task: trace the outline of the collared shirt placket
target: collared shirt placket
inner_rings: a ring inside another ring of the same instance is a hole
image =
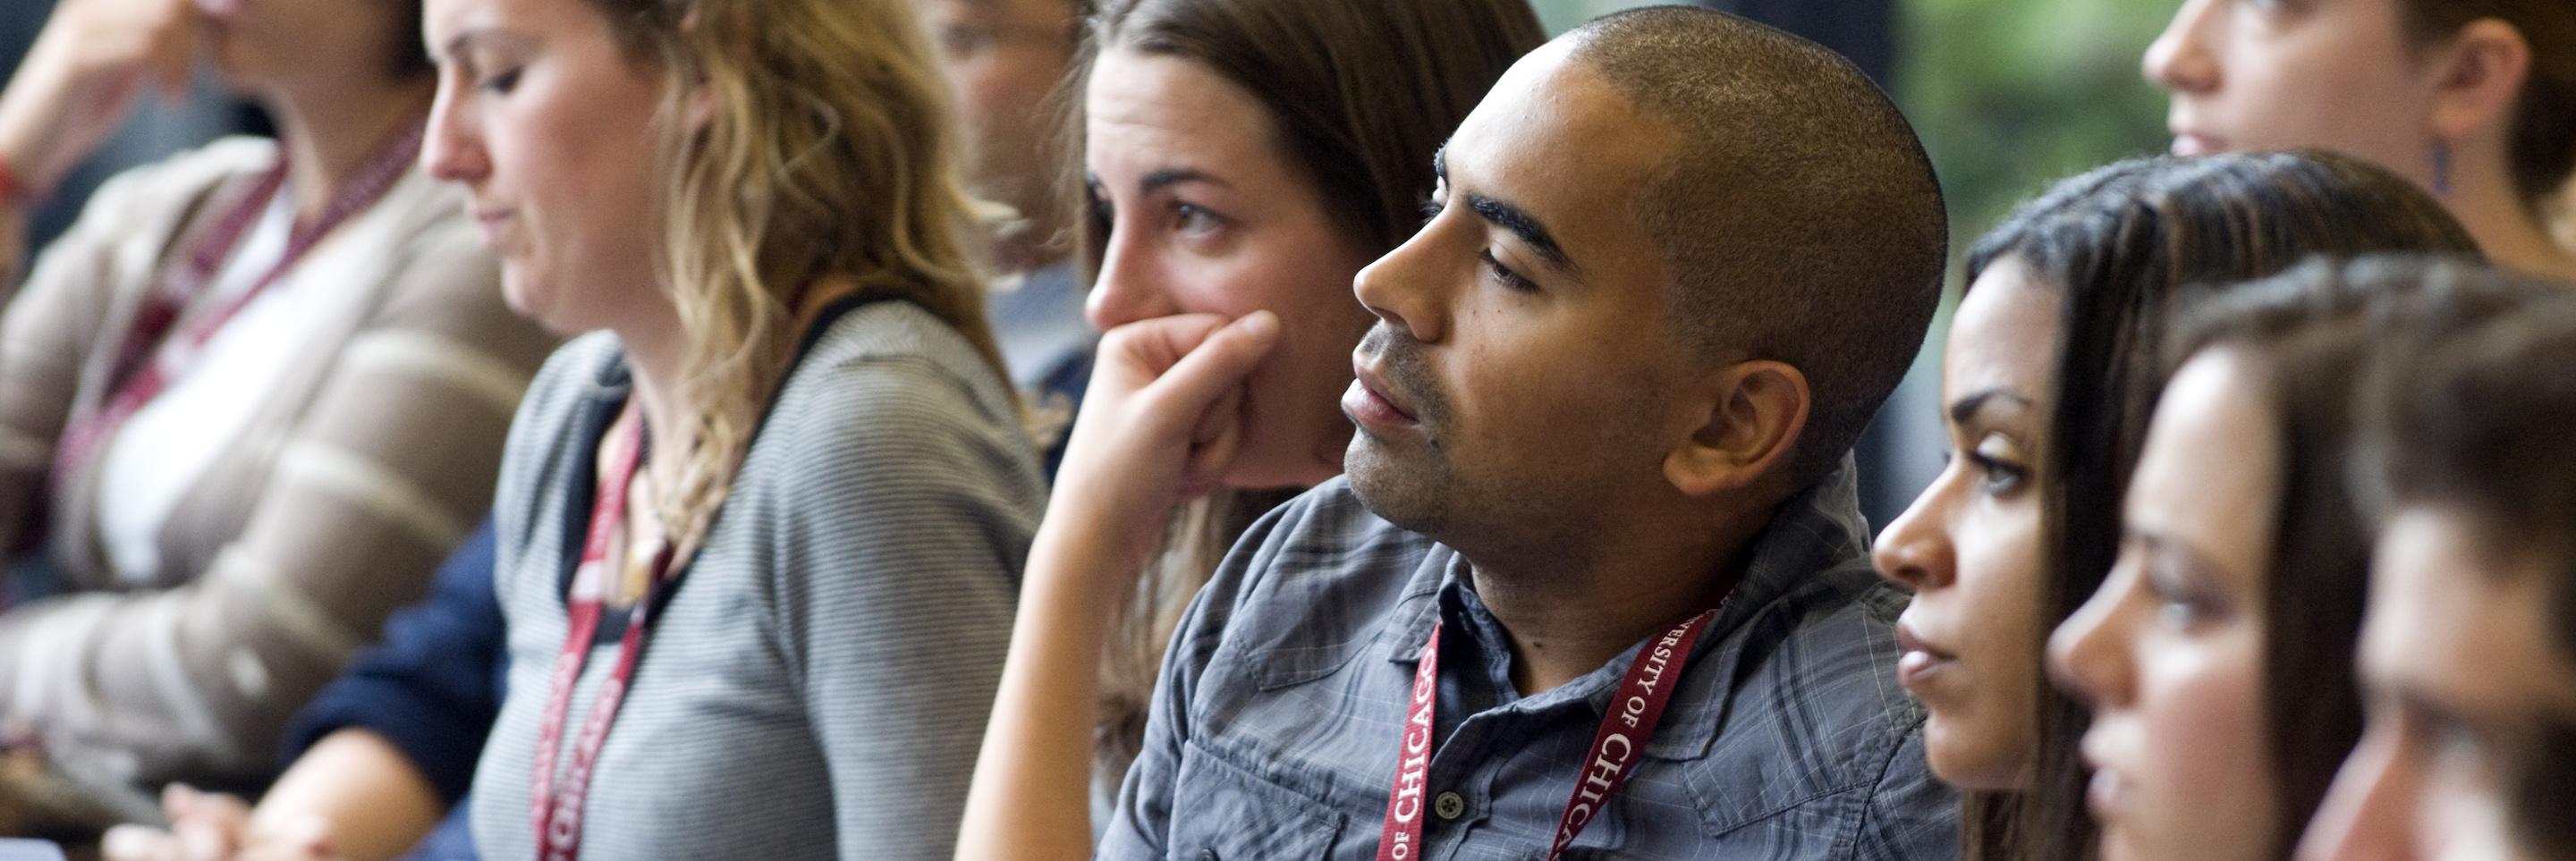
[[[1529,786],[1498,787],[1504,768],[1540,752],[1537,747],[1565,747],[1568,761],[1578,760],[1601,714],[1592,704],[1614,686],[1626,664],[1626,654],[1561,687],[1535,696],[1523,696],[1512,683],[1508,636],[1468,588],[1449,588],[1439,598],[1443,614],[1461,634],[1444,644],[1443,672],[1440,715],[1467,714],[1437,736],[1427,791],[1434,813],[1425,830],[1428,858],[1486,858],[1497,850],[1470,851],[1491,815],[1498,792],[1530,793],[1544,810],[1558,808],[1577,768],[1548,769],[1568,776],[1566,786],[1545,780]],[[1438,815],[1441,799],[1454,794],[1465,808],[1455,817]],[[1511,738],[1536,744],[1502,745]],[[1605,819],[1605,836],[1617,837]]]

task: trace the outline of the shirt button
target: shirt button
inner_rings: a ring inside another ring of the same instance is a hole
[[[1434,813],[1443,821],[1454,821],[1465,812],[1466,805],[1463,797],[1453,791],[1440,793],[1434,800]]]

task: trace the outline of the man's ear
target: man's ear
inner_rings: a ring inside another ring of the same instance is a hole
[[[2431,124],[2433,133],[2444,141],[2457,143],[2490,126],[2500,128],[2519,102],[2519,95],[2530,74],[2532,58],[2530,45],[2520,31],[2501,19],[2487,18],[2471,22],[2436,50],[2432,60],[2437,78]]]
[[[1703,423],[1666,458],[1663,469],[1668,480],[1684,494],[1696,497],[1746,488],[1771,474],[1792,455],[1811,410],[1812,391],[1802,372],[1787,363],[1769,360],[1739,362],[1714,372],[1707,391],[1713,393],[1712,406]]]

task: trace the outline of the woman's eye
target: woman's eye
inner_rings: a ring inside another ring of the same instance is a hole
[[[2220,614],[2216,599],[2189,582],[2191,576],[2175,569],[2183,562],[2172,559],[2165,553],[2157,553],[2158,558],[2151,561],[2143,582],[2156,604],[2158,618],[2168,627],[2175,630],[2191,630],[2214,620]]]
[[[2477,731],[2464,721],[2444,714],[2430,721],[2430,738],[2438,756],[2459,763],[2473,765],[2478,764],[2484,745]]]
[[[1445,203],[1435,196],[1426,196],[1420,201],[1418,209],[1422,222],[1426,225],[1437,217],[1445,208]]]
[[[1174,208],[1174,229],[1187,238],[1204,238],[1212,235],[1223,226],[1223,219],[1212,212],[1193,204],[1181,203]]]
[[[2205,616],[2197,605],[2187,600],[2160,600],[2157,606],[2158,617],[2165,626],[2177,630],[2188,630],[2197,626],[2204,620]]]
[[[521,71],[515,69],[486,76],[477,84],[481,89],[498,94],[506,94],[512,91],[520,80]]]
[[[953,57],[970,56],[992,42],[991,35],[987,30],[951,24],[936,29],[936,38],[943,50]]]
[[[1968,456],[1979,472],[1984,487],[1990,494],[1999,495],[2007,494],[2024,486],[2028,476],[2027,469],[2015,463],[1979,452],[1972,452]]]

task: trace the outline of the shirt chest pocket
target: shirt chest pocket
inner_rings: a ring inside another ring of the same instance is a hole
[[[1320,859],[1332,857],[1347,818],[1309,796],[1283,786],[1193,742],[1186,747],[1175,784],[1176,808],[1171,822],[1167,857],[1179,861],[1233,861],[1237,859]],[[1368,847],[1344,848],[1343,855],[1366,859]]]

